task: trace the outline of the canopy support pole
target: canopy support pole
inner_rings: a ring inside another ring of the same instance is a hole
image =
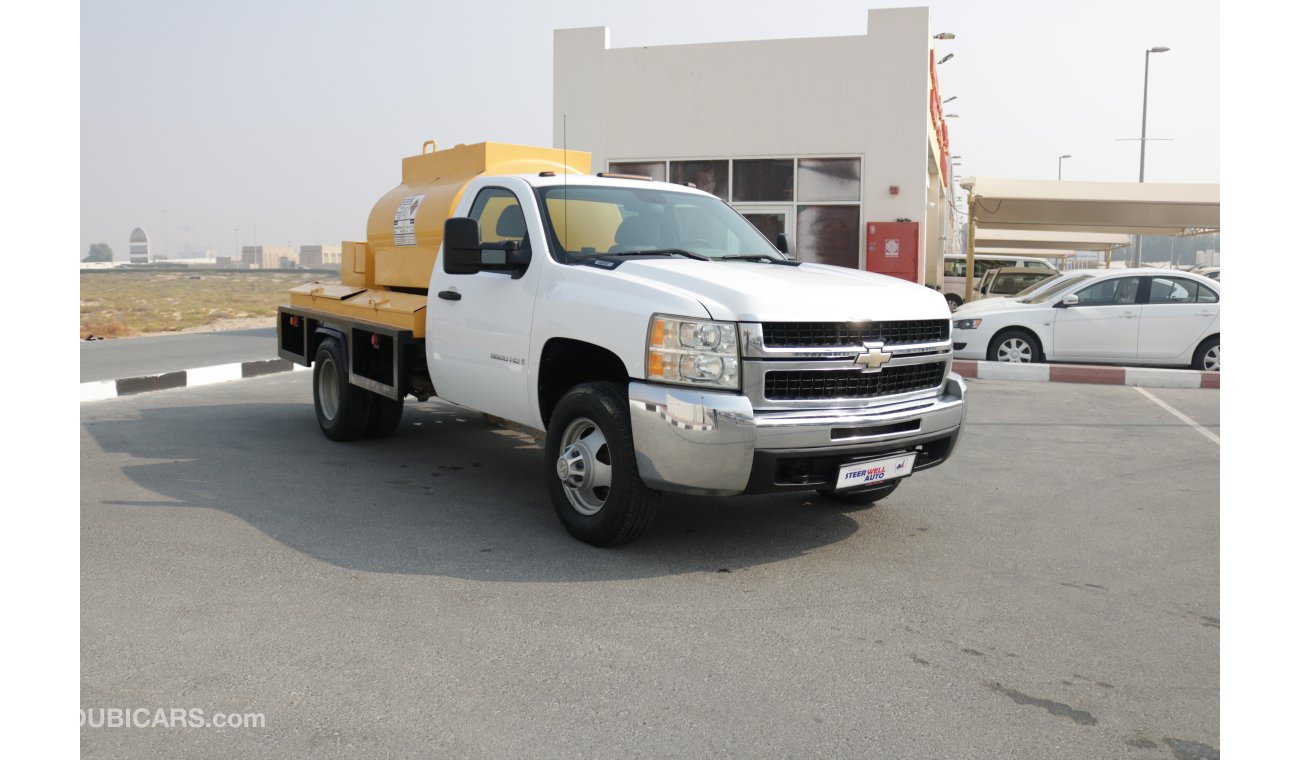
[[[973,212],[969,218],[967,226],[966,253],[966,277],[964,303],[970,302],[973,294],[973,279],[975,255],[976,222]]]

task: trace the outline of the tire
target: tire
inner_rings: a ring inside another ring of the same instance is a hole
[[[1203,341],[1196,350],[1192,365],[1193,370],[1220,372],[1220,336],[1216,335]]]
[[[1000,333],[990,342],[987,352],[987,359],[993,361],[1015,363],[1037,363],[1043,361],[1043,355],[1036,338],[1028,331],[1020,329],[1012,329]]]
[[[653,519],[661,494],[645,486],[639,477],[625,387],[608,381],[580,384],[569,390],[558,403],[549,424],[545,450],[546,476],[552,504],[562,524],[575,538],[595,546],[610,546],[628,542],[638,537]]]
[[[843,503],[859,505],[871,504],[890,495],[901,484],[899,479],[883,485],[868,488],[839,491],[831,489],[820,489],[816,492],[825,499]]]
[[[395,400],[369,391],[370,413],[366,423],[365,436],[378,439],[388,437],[396,431],[402,417],[404,406],[404,399]]]
[[[947,292],[944,296],[948,303],[951,312],[956,310],[956,308],[962,305],[963,299],[959,296]]]
[[[369,392],[348,383],[347,357],[338,340],[334,338],[326,338],[321,343],[315,355],[313,374],[313,397],[318,424],[325,435],[333,441],[350,441],[363,437],[366,433],[371,405]]]

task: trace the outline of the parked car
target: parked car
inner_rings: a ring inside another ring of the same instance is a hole
[[[1008,267],[987,270],[979,283],[972,300],[981,300],[992,297],[1005,296],[1013,296],[1037,286],[1041,281],[1056,277],[1055,272],[1039,268]]]
[[[1059,271],[1045,259],[1027,256],[975,254],[973,279],[977,284],[987,270],[996,268],[1017,267],[1046,270],[1054,273]],[[967,262],[965,254],[949,254],[944,256],[944,271],[943,292],[952,310],[964,303]]]
[[[1220,370],[1219,284],[1210,279],[1191,273],[1164,270],[1073,270],[1027,297],[963,305],[952,314],[955,358],[1015,362],[1071,361],[1193,367],[1214,372]]]
[[[1197,267],[1192,269],[1191,272],[1208,278],[1218,282],[1220,281],[1220,267],[1214,266],[1207,266],[1205,267]]]

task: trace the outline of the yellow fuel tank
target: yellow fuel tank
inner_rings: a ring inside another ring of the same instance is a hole
[[[366,244],[345,243],[341,275],[344,284],[380,289],[398,287],[427,288],[443,235],[444,223],[459,203],[467,183],[481,174],[516,174],[545,172],[588,174],[592,157],[586,152],[485,142],[437,151],[436,143],[428,141],[421,154],[402,159],[402,183],[382,197],[373,208],[368,219]]]

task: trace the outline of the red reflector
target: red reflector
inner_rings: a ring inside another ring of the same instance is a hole
[[[379,348],[380,344],[380,336],[377,334],[372,334],[371,339],[371,344],[373,348]]]
[[[290,327],[298,327],[299,321],[297,316],[291,316],[289,321]]]

